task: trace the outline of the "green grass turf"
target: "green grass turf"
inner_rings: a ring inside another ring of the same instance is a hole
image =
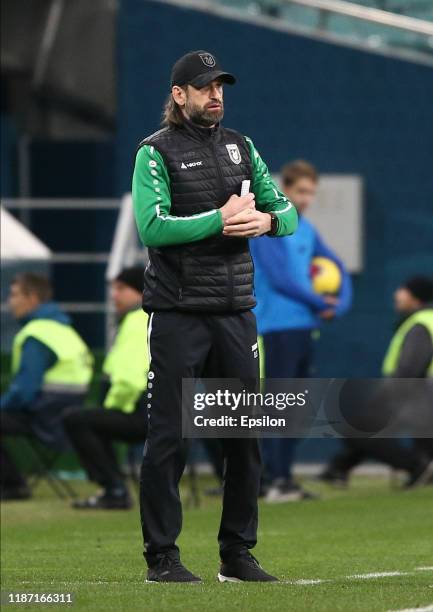
[[[153,611],[176,610],[195,611],[234,610],[357,611],[385,611],[433,604],[433,571],[415,571],[419,566],[433,566],[433,486],[408,493],[392,490],[389,481],[378,478],[356,478],[349,491],[335,491],[314,483],[308,486],[324,495],[321,501],[274,505],[261,503],[259,541],[255,553],[265,568],[285,580],[326,579],[331,581],[316,585],[276,584],[218,584],[215,579],[218,566],[216,538],[220,512],[220,499],[202,498],[201,509],[185,509],[184,528],[179,541],[186,566],[201,575],[205,583],[198,585],[145,584],[137,508],[127,512],[75,512],[40,485],[35,499],[29,502],[10,502],[2,505],[2,591],[36,592],[72,592],[75,596],[74,610]],[[410,575],[377,578],[368,580],[346,580],[347,575],[385,571],[410,572]],[[65,606],[25,605],[26,610],[65,609]],[[82,493],[92,490],[87,483],[77,483]],[[209,479],[201,479],[200,487],[210,483]],[[184,480],[182,493],[185,498],[187,484]]]

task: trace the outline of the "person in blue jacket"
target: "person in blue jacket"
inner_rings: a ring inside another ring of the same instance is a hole
[[[25,499],[31,496],[24,476],[19,470],[4,443],[5,438],[20,436],[37,439],[53,449],[62,450],[66,447],[67,441],[62,422],[62,415],[66,409],[82,405],[92,376],[93,368],[93,358],[88,348],[71,324],[71,320],[52,300],[52,289],[48,279],[38,274],[24,273],[15,277],[10,285],[9,304],[11,312],[21,326],[14,339],[12,347],[12,377],[9,387],[1,397],[0,402],[1,427],[0,432],[1,482],[1,499]]]
[[[301,378],[309,376],[313,357],[313,332],[319,328],[323,322],[341,316],[350,308],[352,297],[351,280],[342,262],[324,242],[313,225],[302,215],[315,198],[318,182],[317,170],[309,163],[300,159],[286,164],[282,169],[281,181],[284,192],[297,208],[299,219],[297,232],[293,235],[276,239],[267,235],[250,241],[255,268],[255,286],[257,301],[256,314],[259,334],[263,335],[266,378]],[[263,439],[264,460],[269,486],[266,497],[269,502],[293,501],[313,497],[293,482],[291,471],[297,439],[291,438]],[[310,271],[312,258],[322,256],[333,260],[338,266],[343,276],[339,296],[321,296],[313,291]]]

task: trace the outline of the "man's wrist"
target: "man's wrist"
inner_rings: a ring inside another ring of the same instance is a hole
[[[268,232],[267,231],[267,235],[272,236],[277,236],[279,227],[279,221],[277,216],[273,213],[266,213],[269,215],[270,219],[270,228]]]
[[[218,209],[218,213],[219,211],[221,218],[223,226],[230,216],[230,212],[228,212],[226,208],[222,207]]]

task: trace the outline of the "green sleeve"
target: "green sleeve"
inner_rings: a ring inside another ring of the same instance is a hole
[[[245,137],[249,146],[253,170],[253,175],[251,191],[255,194],[256,208],[263,212],[271,212],[278,216],[278,229],[277,236],[282,236],[292,234],[296,230],[298,222],[298,215],[295,207],[279,189],[273,180],[266,165],[260,156],[253,143],[250,138]]]
[[[221,212],[217,209],[194,215],[182,217],[170,215],[171,202],[170,179],[162,156],[153,146],[145,145],[138,152],[136,159],[132,187],[132,192],[135,218],[140,238],[145,246],[154,247],[188,243],[206,238],[222,231],[223,225]]]

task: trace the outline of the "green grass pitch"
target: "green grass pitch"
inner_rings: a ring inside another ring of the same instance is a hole
[[[72,609],[95,611],[183,611],[256,610],[331,611],[384,611],[433,606],[433,486],[407,493],[393,490],[386,479],[357,477],[348,491],[335,491],[314,483],[307,486],[323,495],[321,501],[274,505],[260,504],[259,544],[254,551],[265,569],[279,576],[283,582],[272,584],[219,584],[216,580],[218,561],[216,540],[220,511],[220,500],[203,498],[201,509],[185,509],[184,528],[179,541],[185,565],[204,579],[203,585],[145,584],[138,507],[128,512],[76,512],[69,508],[67,503],[56,499],[41,484],[33,501],[2,504],[2,591],[29,592],[73,592],[75,599]],[[29,610],[64,609],[69,606],[45,605],[8,606]],[[89,484],[78,483],[81,492],[90,492]],[[210,479],[202,478],[199,486],[209,485]],[[359,576],[376,573],[391,573],[383,576]],[[186,496],[185,481],[181,492]]]

